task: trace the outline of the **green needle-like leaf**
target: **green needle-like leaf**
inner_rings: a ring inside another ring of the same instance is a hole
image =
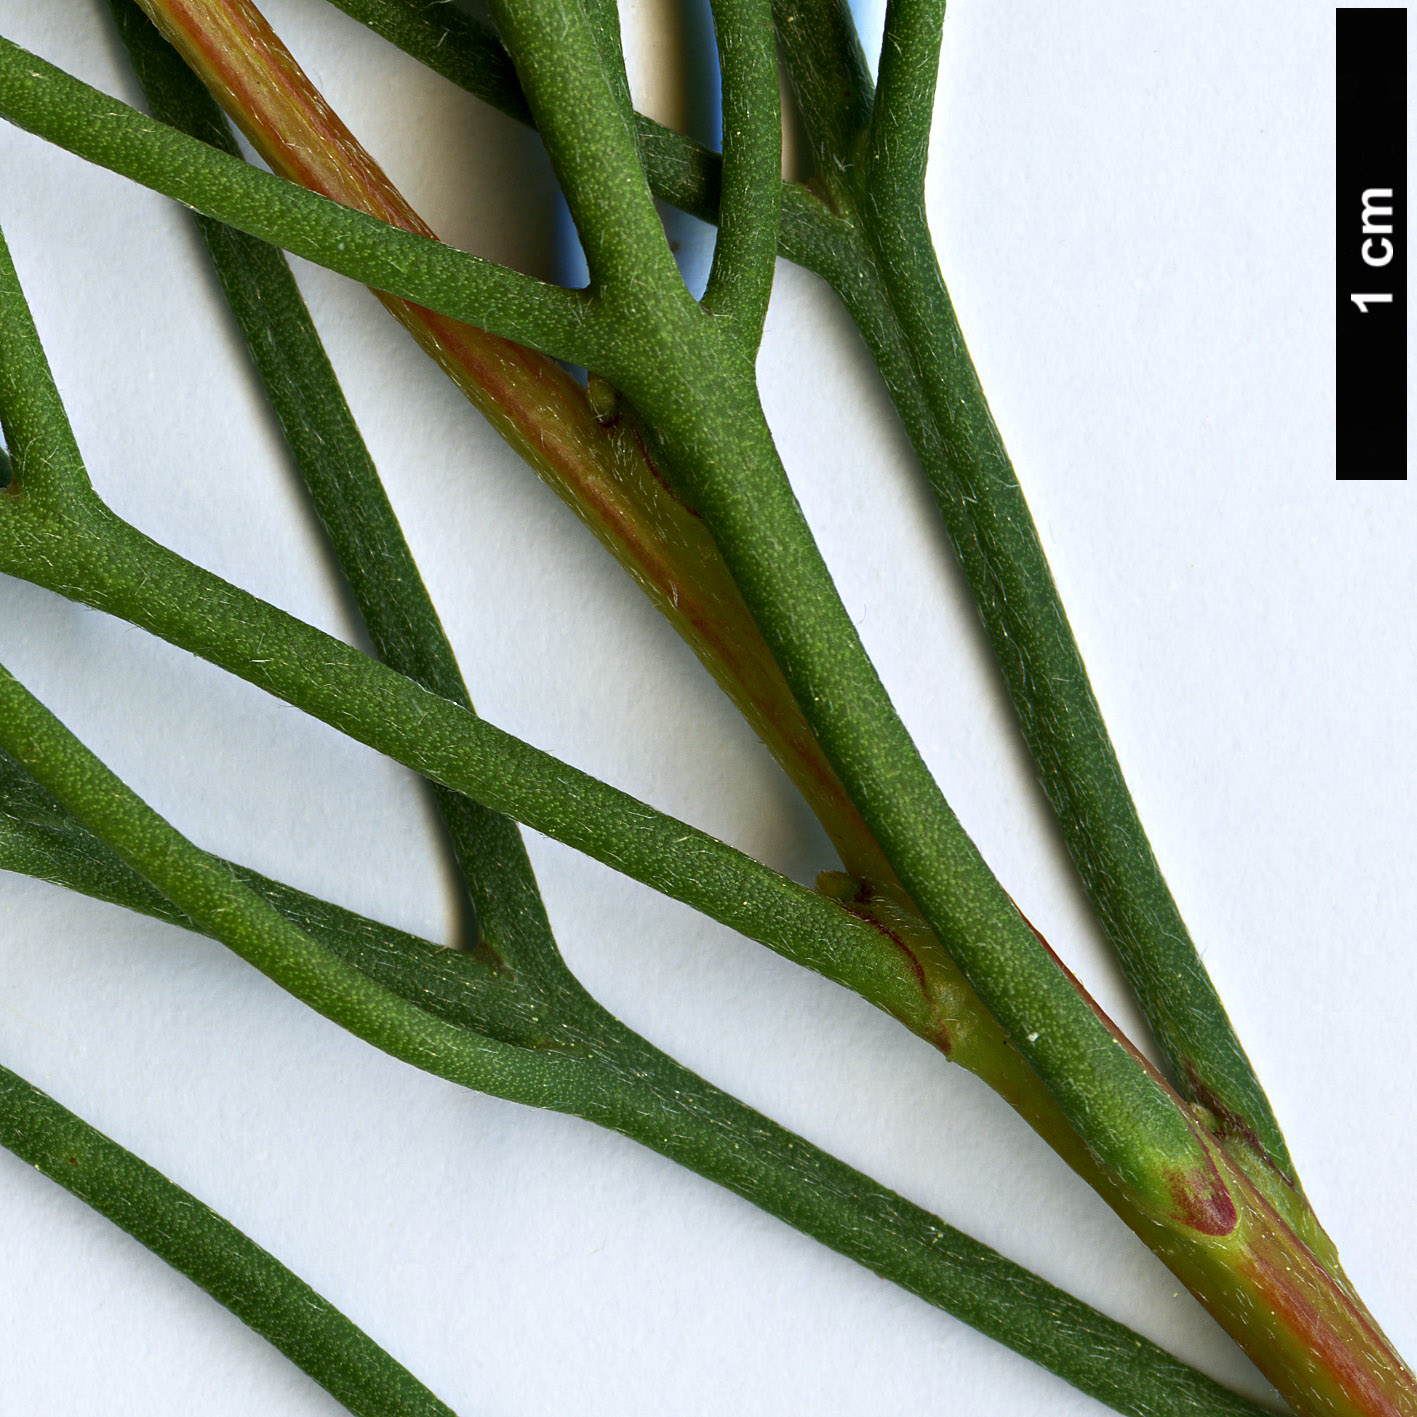
[[[873,110],[869,157],[860,172],[844,173],[833,190],[863,237],[876,280],[833,282],[869,343],[908,428],[975,597],[1041,780],[1098,917],[1184,1096],[1208,1106],[1231,1139],[1294,1181],[1294,1168],[1277,1121],[1164,879],[1130,795],[1023,494],[973,367],[935,258],[925,209],[924,181],[944,0],[897,0],[888,7],[879,89]],[[1302,1202],[1290,1207],[1279,1188],[1275,1194],[1293,1222],[1310,1228]],[[792,55],[794,64],[811,63],[806,52]]]
[[[596,225],[602,244],[587,255],[616,269],[619,284],[606,287],[604,317],[636,339],[606,369],[666,438],[667,464],[691,476],[690,490],[820,741],[907,888],[1000,1024],[1046,1083],[1088,1146],[1150,1205],[1167,1214],[1209,1164],[1190,1127],[1153,1080],[1137,1068],[1044,950],[979,857],[931,779],[868,662],[783,475],[742,360],[716,365],[729,346],[681,283],[645,185],[626,117],[618,111],[584,18],[518,11],[500,18],[521,28],[523,41],[544,55],[550,31],[585,51],[573,112],[547,140],[577,221]],[[724,866],[736,881],[756,873],[744,860],[701,834],[678,830],[623,796],[534,752],[372,662],[182,561],[113,517],[90,494],[82,532],[31,521],[29,547],[0,557],[16,574],[53,576],[42,583],[134,620],[285,697],[417,770],[659,886],[758,939],[793,936],[794,957],[850,978],[870,998],[899,1000],[911,987],[880,949],[844,955],[835,921],[828,941],[800,929],[812,906],[783,909],[796,887],[765,874],[756,891],[726,896]],[[30,380],[17,379],[44,425],[63,417],[41,354],[31,335]],[[50,469],[68,468],[68,495],[82,503],[87,482],[70,434],[54,438]],[[556,92],[560,70],[521,76],[530,94]],[[498,781],[468,772],[474,739]],[[600,146],[594,156],[580,145],[587,130]],[[622,180],[605,182],[602,155]],[[436,732],[452,712],[458,733]],[[716,468],[739,469],[734,479],[713,477]]]
[[[876,146],[885,153],[890,109],[909,109],[911,141],[895,144],[894,165],[875,160],[877,199],[893,184],[892,210],[911,219],[896,224],[859,206],[846,177],[874,118],[872,85],[847,7],[841,0],[779,0],[773,11],[820,169],[845,220],[793,184],[783,183],[780,253],[824,277],[842,299],[871,351],[916,449],[974,593],[1043,785],[1099,917],[1184,1095],[1207,1104],[1240,1139],[1251,1132],[1265,1155],[1292,1177],[1293,1165],[1277,1122],[1161,874],[1131,799],[1028,509],[980,386],[929,247],[929,232],[912,203],[923,196],[924,138],[935,76],[916,63],[908,80],[887,56],[887,83],[905,90],[875,117]],[[338,6],[431,68],[514,117],[528,121],[527,103],[496,34],[433,0],[331,0]],[[641,155],[654,194],[706,220],[717,220],[720,160],[682,136],[636,115]],[[891,29],[921,21],[927,37],[934,13],[926,6],[898,10]]]
[[[857,36],[849,0],[777,0],[772,10],[819,175],[837,178],[856,161],[859,140],[871,120],[872,88],[869,70]]]
[[[588,1089],[569,1110],[616,1129],[709,1178],[1046,1367],[1118,1411],[1141,1417],[1265,1417],[1260,1408],[1226,1391],[1147,1341],[814,1147],[690,1073],[582,998],[537,1000],[466,956],[406,935],[227,863],[227,869],[309,936],[371,978],[437,1017],[520,1043],[534,1036],[588,1053],[586,1067],[603,1072],[604,1089]],[[199,928],[83,826],[13,760],[0,753],[0,869],[18,870],[188,928]]]
[[[759,345],[776,263],[780,207],[781,129],[776,37],[772,25],[770,0],[716,0],[712,11],[722,80],[723,149],[718,234],[703,304],[708,309],[735,322],[745,346],[752,352]]]
[[[198,1285],[268,1341],[359,1417],[453,1417],[452,1411],[362,1331],[287,1268],[209,1207],[14,1073],[0,1065],[0,1143],[109,1219]]]
[[[654,470],[711,537],[829,764],[879,851],[882,882],[899,885],[981,1000],[960,1012],[993,1029],[1031,1100],[995,1084],[1119,1210],[1304,1413],[1406,1411],[1417,1387],[1354,1293],[1296,1186],[1279,1131],[1175,910],[1131,807],[1016,482],[977,385],[930,248],[923,184],[943,6],[939,0],[891,0],[878,93],[873,96],[844,0],[780,0],[775,13],[820,168],[805,208],[767,161],[778,140],[765,0],[718,0],[728,137],[718,165],[646,128],[631,108],[612,0],[489,0],[589,256],[591,289],[559,291],[314,198],[164,124],[152,123],[0,40],[0,112],[90,158],[384,290],[588,366],[623,393]],[[492,1094],[571,1111],[641,1139],[922,1292],[1005,1338],[1043,1353],[1070,1322],[1046,1295],[999,1326],[986,1258],[924,1226],[913,1239],[944,1251],[951,1278],[933,1265],[918,1284],[871,1186],[771,1130],[605,1017],[562,970],[515,834],[480,888],[499,907],[499,872],[534,901],[525,988],[503,940],[464,963],[470,1010],[459,1017],[330,948],[279,897],[186,841],[0,670],[0,741],[54,796],[48,807],[20,784],[21,818],[0,836],[20,863],[60,865],[114,893],[125,870],[182,917],[226,943],[310,1005],[396,1057]],[[950,993],[853,915],[484,723],[473,714],[426,597],[382,606],[377,583],[364,594],[402,674],[316,632],[146,539],[94,496],[2,244],[0,248],[0,419],[14,459],[0,504],[0,568],[146,627],[302,707],[450,789],[517,816],[857,989],[917,1027],[921,998]],[[921,449],[1069,845],[1189,1105],[1117,1035],[1018,914],[936,787],[866,655],[797,505],[759,404],[753,360],[776,247],[797,241],[857,316]],[[378,486],[355,433],[342,465],[313,468],[316,496],[347,561],[394,550],[413,566],[384,501],[339,489],[348,476]],[[649,194],[668,170],[721,218],[713,274],[702,308],[680,281]],[[341,442],[353,429],[318,345],[295,337],[298,366],[260,357],[287,422],[333,410]],[[199,0],[177,21],[159,0],[142,0],[180,42],[200,9],[214,19],[207,56],[242,54],[250,0]],[[255,344],[272,336],[251,282],[236,296]],[[340,139],[318,128],[294,147],[312,155]],[[412,606],[424,641],[397,649]],[[54,813],[93,833],[93,853]],[[540,1015],[492,1007],[513,995]],[[469,878],[477,871],[474,835],[465,834]],[[1128,1411],[1145,1386],[1126,1378]]]
[[[387,665],[438,695],[471,710],[471,700],[444,630],[285,258],[277,248],[200,215],[198,227],[287,442],[375,648]],[[479,925],[479,944],[515,966],[565,975],[516,824],[463,795],[435,785],[437,807],[452,844]],[[235,156],[239,152],[224,115],[201,84],[132,0],[110,0],[110,6],[155,118]]]
[[[365,1033],[406,1058],[409,1034],[432,1041],[416,1059],[425,1067],[442,1050],[455,1051],[449,1028],[466,1037],[473,1053],[520,1060],[495,1074],[495,1092],[563,1107],[651,1145],[1039,1361],[1123,1411],[1157,1411],[1158,1394],[1181,1390],[1198,1410],[1248,1414],[1253,1408],[1091,1311],[694,1078],[578,995],[543,1001],[509,988],[480,962],[405,939],[199,853],[138,801],[11,680],[0,680],[10,709],[1,728],[16,755],[38,755],[52,775],[47,790],[12,768],[0,773],[0,861],[205,931],[234,944],[283,982],[293,976],[281,954],[305,955],[304,976],[334,976],[349,1007],[336,1008],[362,1028],[359,991],[331,965],[351,968],[369,983],[362,996],[380,1019]],[[30,442],[63,415],[19,291],[10,275],[10,378],[0,378],[0,414]],[[802,905],[848,931],[842,956],[858,958],[875,931],[814,894],[789,886]],[[71,790],[95,815],[102,843],[54,799],[54,787]],[[197,623],[246,623],[263,603],[247,596],[242,614],[198,608]],[[766,899],[743,882],[726,891],[752,913]],[[576,1068],[560,1083],[543,1075],[549,1063]],[[598,824],[603,814],[571,806],[570,818]],[[392,673],[340,645],[339,649],[382,675]],[[83,478],[80,465],[58,471],[59,480]],[[31,394],[15,416],[17,383]],[[464,719],[467,711],[428,695]],[[111,849],[127,840],[126,863]],[[255,631],[270,649],[269,625]],[[460,1075],[477,1086],[476,1067]],[[530,1097],[539,1072],[544,1091]],[[240,927],[254,921],[259,938]],[[571,1019],[570,1037],[556,1025]]]
[[[441,0],[332,0],[333,4],[429,68],[518,121],[531,124],[531,114],[512,62],[493,29]],[[722,167],[721,156],[637,111],[633,117],[638,149],[649,185],[657,197],[707,222],[718,221]],[[799,184],[782,182],[779,251],[790,260],[819,272],[831,268],[846,229],[820,200]]]
[[[655,434],[669,478],[701,516],[829,762],[914,903],[1013,1044],[1046,1084],[1084,1144],[1147,1206],[1168,1215],[1209,1164],[1191,1123],[1160,1084],[1123,1049],[1031,930],[961,827],[895,710],[836,589],[778,457],[758,399],[752,363],[692,301],[686,311],[650,195],[636,155],[630,116],[603,78],[592,32],[574,0],[492,1],[493,17],[513,59],[590,259],[615,265],[618,287],[605,286],[603,316],[615,339],[600,370],[626,393]]]
[[[490,1039],[428,1013],[331,954],[231,872],[225,863],[198,849],[125,785],[5,670],[0,667],[0,748],[21,763],[59,802],[192,921],[316,1011],[393,1056],[446,1079],[512,1100],[561,1107],[596,1084],[580,1060],[562,1051],[540,1052]]]
[[[72,77],[11,42],[0,37],[0,117],[226,223],[367,284],[588,368],[601,363],[594,307],[585,294],[556,287],[341,206],[156,121]]]
[[[437,945],[316,898],[236,864],[224,863],[236,879],[275,909],[289,923],[375,983],[434,1016],[507,1043],[530,1048],[552,1041],[567,1047],[579,1036],[567,1030],[560,1016],[582,1000],[581,990],[560,988],[495,969],[478,955]],[[0,868],[36,877],[187,929],[201,928],[102,841],[82,825],[13,758],[0,751]]]

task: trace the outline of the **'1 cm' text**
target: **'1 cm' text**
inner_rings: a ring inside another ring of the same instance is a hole
[[[1385,267],[1392,261],[1394,253],[1393,243],[1388,239],[1392,232],[1392,189],[1366,189],[1362,195],[1363,241],[1362,256],[1365,265],[1376,268]],[[1349,297],[1362,313],[1369,313],[1369,305],[1391,303],[1394,295],[1388,293],[1353,294]]]

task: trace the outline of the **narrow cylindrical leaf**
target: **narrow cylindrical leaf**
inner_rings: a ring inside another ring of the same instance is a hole
[[[1144,1339],[826,1154],[683,1069],[612,1019],[600,1014],[573,1022],[562,1045],[588,1031],[613,1081],[604,1100],[584,1114],[684,1164],[1053,1371],[1119,1411],[1141,1417],[1263,1417],[1258,1408],[1220,1387]],[[0,867],[28,872],[175,923],[192,925],[16,766],[0,754]],[[486,1003],[465,956],[416,940],[234,866],[230,868],[324,945],[439,1015],[486,1025]],[[531,1007],[531,1021],[556,1026],[555,1008]]]
[[[0,37],[0,116],[65,148],[222,221],[389,294],[400,296],[586,367],[600,364],[598,325],[593,304],[581,293],[561,289],[332,202],[162,125]]]
[[[198,1285],[274,1346],[359,1417],[454,1417],[444,1404],[351,1321],[261,1247],[195,1197],[9,1070],[0,1066],[0,1143],[109,1219]]]
[[[776,38],[772,23],[770,0],[714,0],[713,16],[722,82],[723,143],[718,230],[711,269],[703,300],[704,307],[734,322],[747,349],[755,350],[760,340],[772,285],[777,249],[781,178],[781,129]]]

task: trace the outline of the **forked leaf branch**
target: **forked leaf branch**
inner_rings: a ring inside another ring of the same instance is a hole
[[[721,168],[631,112],[613,7],[568,0],[494,4],[500,41],[475,23],[447,28],[465,52],[453,67],[536,120],[569,203],[592,272],[588,292],[562,291],[438,245],[366,160],[327,123],[323,135],[336,184],[347,167],[374,216],[340,207],[123,107],[0,40],[0,109],[22,125],[227,222],[372,284],[476,400],[527,449],[581,420],[591,475],[615,456],[583,420],[599,406],[573,392],[520,405],[506,383],[464,377],[473,345],[442,316],[583,364],[623,395],[644,457],[712,537],[698,571],[727,578],[731,593],[701,599],[752,617],[695,644],[730,692],[773,721],[732,660],[732,644],[760,634],[810,732],[773,745],[798,767],[819,750],[830,769],[824,805],[873,868],[862,889],[906,890],[899,933],[882,907],[810,892],[476,719],[421,591],[381,619],[378,575],[359,594],[387,669],[150,542],[95,498],[2,249],[0,409],[16,464],[0,510],[0,567],[144,626],[300,706],[436,781],[482,924],[483,971],[513,962],[490,923],[509,889],[535,899],[518,840],[494,813],[505,811],[850,984],[924,1033],[938,1032],[942,997],[966,1016],[941,1043],[968,1062],[971,1034],[1000,1086],[1242,1342],[1300,1412],[1409,1413],[1417,1386],[1348,1286],[1293,1177],[1287,1150],[1142,836],[1034,531],[962,342],[928,239],[923,186],[943,5],[895,0],[888,12],[879,91],[875,93],[841,6],[821,0],[777,6],[775,20],[818,161],[813,196],[779,182],[776,49],[766,0],[722,0],[715,6],[727,120]],[[1171,1065],[1178,1094],[1123,1041],[1012,905],[934,783],[868,659],[797,505],[760,406],[753,367],[778,246],[797,250],[837,286],[877,356],[931,476],[1070,847]],[[337,958],[230,870],[177,835],[7,676],[2,744],[172,905],[314,1006],[395,1055],[496,1094],[580,1112],[661,1149],[998,1334],[1009,1330],[970,1297],[992,1262],[964,1246],[960,1283],[910,1278],[918,1258],[875,1210],[878,1236],[849,1239],[879,1198],[794,1139],[723,1150],[722,1118],[760,1126],[607,1019],[564,972],[549,936],[527,956],[585,1040],[550,1049],[457,1026]],[[384,502],[366,497],[371,544],[339,483],[373,474],[357,454],[328,485],[321,508],[356,587],[371,550],[394,548],[397,576],[414,570]],[[652,186],[717,212],[721,227],[702,305],[683,286],[651,200]],[[174,37],[217,55],[257,47],[259,17],[251,4],[145,1]],[[436,28],[425,4],[361,5],[416,50]],[[1099,1379],[1091,1354],[1084,1381],[1129,1412],[1150,1410],[1140,1379],[1124,1394]],[[1041,1298],[1018,1330],[1044,1362],[1061,1363],[1034,1322],[1053,1300]],[[631,518],[649,525],[656,495],[631,486]],[[927,979],[917,951],[944,947],[949,961]],[[478,875],[484,852],[497,862],[495,887]],[[512,86],[497,43],[506,42],[521,87]],[[318,487],[324,458],[306,450]]]

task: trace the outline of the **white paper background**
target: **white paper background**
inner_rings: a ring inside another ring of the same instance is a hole
[[[1414,503],[1407,485],[1333,481],[1332,9],[1322,6],[955,0],[948,22],[930,197],[941,259],[986,389],[1019,469],[1144,821],[1352,1276],[1400,1349],[1417,1352],[1413,1170],[1414,691]],[[218,946],[29,881],[1,877],[0,1059],[186,1186],[284,1259],[464,1414],[1094,1413],[1091,1400],[706,1182],[591,1126],[467,1094],[383,1058],[307,1012]],[[829,862],[825,844],[749,733],[619,571],[358,288],[302,264],[301,281],[486,717],[805,879]],[[789,1126],[1248,1392],[1265,1386],[1171,1278],[991,1095],[858,1000],[556,845],[533,837],[530,846],[567,959],[596,994],[669,1052]],[[352,624],[182,211],[12,129],[0,126],[0,215],[98,489],[119,512],[197,561],[339,635]],[[762,358],[764,397],[792,477],[870,650],[955,807],[1020,905],[1124,1023],[1133,1021],[1080,900],[907,445],[845,318],[815,279],[781,268]],[[183,653],[21,583],[4,582],[0,658],[197,843],[400,926],[445,939],[452,927],[421,790],[408,773]],[[6,1154],[0,1156],[0,1413],[322,1413],[338,1406],[262,1341],[99,1217]],[[315,0],[269,0],[265,10],[330,97],[446,240],[545,272],[550,181],[531,141]],[[98,0],[4,0],[2,32],[109,91],[136,98]]]

